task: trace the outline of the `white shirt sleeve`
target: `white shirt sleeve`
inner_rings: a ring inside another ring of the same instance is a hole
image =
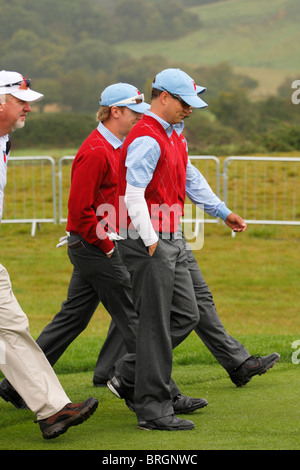
[[[145,188],[139,188],[131,185],[127,183],[124,201],[126,206],[133,225],[146,246],[150,246],[158,241],[158,237],[152,226],[151,220],[147,204],[145,198]]]

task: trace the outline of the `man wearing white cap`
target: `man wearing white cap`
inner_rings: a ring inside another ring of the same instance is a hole
[[[54,438],[63,433],[71,426],[79,424],[85,420],[94,412],[98,405],[98,400],[91,398],[81,403],[71,403],[47,359],[42,351],[30,335],[27,317],[21,308],[13,293],[9,274],[2,264],[0,264],[0,368],[8,380],[25,400],[28,406],[35,414],[44,438],[49,439]],[[4,188],[6,184],[7,162],[9,157],[10,145],[9,132],[24,126],[27,113],[31,111],[29,103],[42,99],[43,95],[30,89],[30,81],[23,78],[19,73],[2,70],[0,74],[0,222],[2,218]]]

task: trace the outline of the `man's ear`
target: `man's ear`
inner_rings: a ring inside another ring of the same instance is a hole
[[[169,96],[168,92],[163,91],[160,95],[159,97],[162,104],[166,104],[167,101]]]
[[[118,119],[120,115],[120,108],[116,106],[112,106],[111,109],[111,114],[113,117]]]

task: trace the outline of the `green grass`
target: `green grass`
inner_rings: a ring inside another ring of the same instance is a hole
[[[292,362],[293,342],[300,339],[299,297],[297,293],[300,273],[300,227],[249,226],[246,232],[232,237],[229,229],[222,224],[214,225],[206,224],[203,248],[195,252],[201,270],[212,291],[219,315],[229,333],[241,341],[251,353],[265,355],[277,350],[281,357],[280,363],[262,377],[256,377],[244,388],[238,389],[232,384],[226,373],[193,332],[174,352],[173,376],[183,392],[192,396],[201,396],[208,399],[210,406],[192,415],[196,426],[195,431],[184,433],[149,433],[136,430],[136,416],[128,410],[123,402],[117,399],[106,389],[92,387],[93,370],[101,347],[105,339],[110,319],[103,306],[99,306],[86,330],[73,342],[54,367],[71,400],[78,401],[93,395],[99,399],[100,405],[94,416],[85,424],[50,442],[44,442],[32,412],[16,410],[8,403],[0,400],[0,449],[61,450],[65,449],[138,450],[275,449],[299,449],[299,365]],[[30,225],[12,225],[2,224],[1,229],[0,261],[9,271],[16,296],[29,319],[31,333],[35,339],[57,312],[66,295],[72,268],[67,256],[66,247],[56,249],[56,242],[65,232],[65,225],[41,224],[34,237],[30,237]],[[51,149],[40,152],[30,148],[18,155],[52,155],[56,160],[64,155],[75,155],[75,149]],[[208,165],[201,169],[213,186],[214,169]],[[287,178],[289,188],[294,188],[294,178],[290,175],[291,181]],[[248,183],[253,172],[249,166],[248,173]],[[271,194],[273,184],[266,190]]]
[[[143,432],[137,429],[135,415],[127,409],[126,405],[111,394],[108,389],[96,389],[91,386],[91,373],[84,373],[63,375],[59,376],[64,387],[73,399],[80,400],[92,394],[99,399],[99,406],[95,414],[85,423],[79,427],[70,429],[66,434],[52,441],[44,441],[30,411],[17,410],[7,403],[1,403],[1,424],[0,449],[13,450],[137,450],[286,450],[299,449],[299,412],[298,408],[299,385],[299,371],[296,366],[279,363],[274,369],[262,377],[256,377],[245,387],[241,389],[234,388],[229,380],[225,377],[218,366],[185,366],[177,367],[173,375],[182,390],[191,395],[206,397],[210,403],[207,407],[193,414],[192,418],[196,426],[193,431],[176,433],[162,432]],[[184,417],[191,419],[190,415]]]
[[[199,265],[212,291],[219,314],[228,332],[241,341],[252,354],[267,354],[277,350],[281,355],[281,362],[262,377],[256,377],[245,387],[238,389],[233,385],[224,370],[211,355],[194,333],[174,351],[173,376],[183,392],[191,396],[201,396],[209,401],[208,407],[193,414],[192,418],[196,426],[195,430],[186,433],[142,432],[137,429],[135,415],[106,389],[92,387],[93,369],[109,324],[109,316],[102,306],[98,308],[88,327],[71,345],[54,367],[69,397],[75,402],[94,395],[99,400],[99,408],[89,421],[53,441],[45,442],[30,410],[17,410],[4,401],[0,400],[0,449],[65,450],[210,450],[218,449],[247,450],[262,449],[269,450],[299,449],[299,364],[292,364],[293,341],[300,339],[299,298],[296,294],[299,280],[299,249],[300,235],[298,227],[268,229],[251,227],[244,233],[232,238],[229,230],[221,225],[215,226],[205,227],[205,240],[203,249],[196,253]],[[42,225],[34,238],[30,236],[30,227],[2,225],[0,259],[10,273],[15,293],[29,319],[32,336],[36,337],[59,309],[61,303],[65,298],[71,271],[65,248],[57,249],[55,244],[64,231],[64,226]]]

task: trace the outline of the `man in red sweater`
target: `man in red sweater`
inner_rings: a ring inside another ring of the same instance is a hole
[[[72,165],[71,178],[71,186],[68,204],[67,230],[70,234],[68,241],[68,255],[74,267],[68,291],[67,301],[63,302],[61,310],[43,331],[37,341],[51,363],[55,363],[69,345],[88,324],[100,300],[115,322],[122,335],[128,352],[135,353],[135,331],[137,318],[132,305],[130,277],[122,262],[117,246],[108,234],[114,227],[114,220],[108,218],[114,210],[120,153],[125,136],[138,121],[149,106],[144,101],[144,97],[135,86],[124,83],[117,83],[106,88],[101,95],[100,106],[97,116],[99,123],[96,129],[88,136],[79,149]],[[111,208],[108,214],[99,208]]]
[[[169,386],[172,368],[172,349],[182,342],[199,322],[199,314],[192,280],[189,271],[184,240],[180,236],[179,220],[182,214],[185,197],[186,167],[188,162],[185,144],[175,130],[174,125],[180,124],[185,116],[185,109],[193,107],[198,108],[205,107],[206,103],[198,97],[199,90],[192,78],[177,68],[160,72],[153,84],[151,108],[129,133],[122,147],[119,172],[120,182],[118,188],[117,209],[120,233],[124,239],[119,244],[119,249],[125,264],[131,274],[133,300],[135,308],[139,315],[136,356],[136,366],[132,378],[134,385],[134,406],[138,421],[138,428],[158,430],[190,430],[195,427],[192,421],[178,418],[175,414]],[[123,380],[123,369],[124,362],[121,358],[120,364],[116,364],[116,375],[108,383],[109,388],[117,395],[126,397],[128,383]]]

